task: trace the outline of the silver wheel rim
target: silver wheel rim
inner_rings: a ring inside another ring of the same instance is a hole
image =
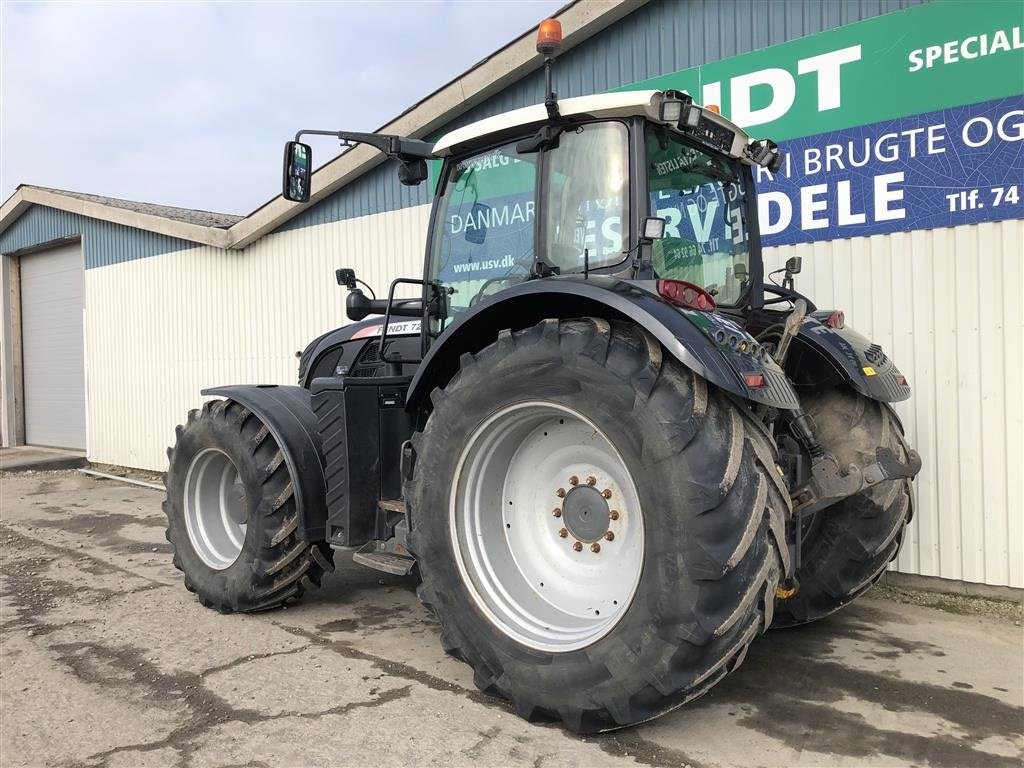
[[[498,629],[519,643],[540,650],[564,652],[589,646],[608,633],[626,612],[640,582],[644,552],[643,518],[635,485],[622,458],[601,430],[572,408],[545,402],[526,402],[505,407],[490,417],[472,433],[459,459],[450,500],[450,522],[456,560],[463,579],[479,608]]]
[[[186,476],[184,498],[186,527],[193,548],[206,565],[216,570],[226,569],[239,558],[246,533],[247,507],[245,492],[234,463],[225,453],[217,449],[205,449],[193,458]]]

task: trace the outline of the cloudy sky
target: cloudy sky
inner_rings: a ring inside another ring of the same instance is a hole
[[[0,194],[4,200],[22,183],[230,213],[247,214],[277,193],[282,145],[299,128],[373,130],[563,6],[566,0],[327,2],[30,3],[1,0],[0,16]],[[327,160],[332,145],[323,140],[315,145],[317,165]]]

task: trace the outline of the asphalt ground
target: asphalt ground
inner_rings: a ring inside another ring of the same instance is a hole
[[[339,552],[337,571],[296,607],[257,615],[223,616],[199,606],[170,564],[160,492],[66,471],[0,475],[0,765],[171,766],[626,766],[828,766],[839,765],[1004,766],[1024,763],[1024,657],[1019,606],[1004,604],[993,611],[959,600],[955,613],[889,598],[892,592],[872,592],[839,614],[809,627],[770,633],[754,644],[742,668],[702,699],[646,725],[596,737],[578,737],[553,724],[531,725],[473,687],[470,669],[441,652],[436,621],[417,603],[412,580],[386,576],[353,564]]]

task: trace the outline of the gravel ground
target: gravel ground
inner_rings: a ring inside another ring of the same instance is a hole
[[[600,737],[580,738],[554,725],[531,725],[517,718],[504,703],[478,693],[468,667],[442,654],[436,622],[417,604],[412,580],[385,576],[339,559],[339,569],[297,607],[251,616],[222,616],[200,607],[171,566],[159,492],[69,472],[0,475],[0,765],[6,766],[292,766],[317,764],[355,766],[694,766],[1004,766],[1024,763],[1024,657],[1020,604],[878,588],[838,615],[804,628],[772,632],[754,644],[743,667],[704,698],[649,724]]]

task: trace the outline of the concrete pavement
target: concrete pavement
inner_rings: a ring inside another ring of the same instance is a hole
[[[360,568],[338,553],[339,569],[296,607],[258,615],[222,616],[200,607],[171,566],[159,492],[67,472],[0,476],[0,620],[0,764],[112,766],[368,765],[379,766],[695,766],[867,765],[1002,766],[1024,762],[1022,637],[1019,619],[949,613],[869,595],[840,614],[810,627],[771,633],[755,644],[742,668],[706,697],[652,723],[600,737],[577,737],[553,725],[531,725],[519,719],[502,703],[476,692],[469,669],[440,651],[437,623],[417,604],[413,582]]]

